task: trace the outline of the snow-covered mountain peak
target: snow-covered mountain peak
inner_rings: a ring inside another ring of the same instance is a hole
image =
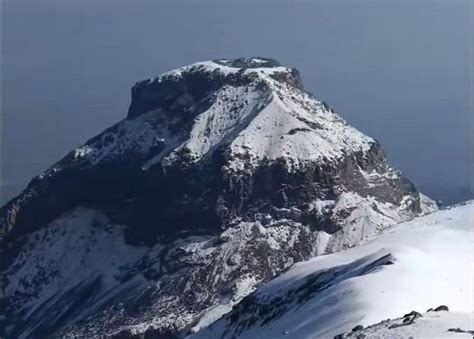
[[[132,100],[127,118],[102,134],[101,138],[95,138],[72,152],[67,161],[55,167],[57,171],[71,163],[79,162],[86,166],[115,162],[131,158],[135,165],[140,163],[144,170],[161,163],[167,165],[182,161],[195,162],[211,157],[214,151],[218,149],[227,156],[229,168],[243,170],[242,158],[250,159],[246,164],[257,168],[263,162],[282,161],[289,169],[296,169],[306,164],[340,159],[353,152],[366,152],[376,145],[375,141],[350,126],[324,103],[316,99],[303,88],[298,71],[281,65],[272,59],[255,58],[241,59],[231,60],[223,59],[195,63],[165,73],[158,77],[137,83],[132,89]]]
[[[138,83],[132,89],[132,100],[127,117],[71,152],[41,175],[33,179],[25,191],[1,209],[0,241],[9,261],[5,265],[8,317],[13,323],[7,337],[37,336],[62,336],[93,337],[101,335],[134,335],[146,332],[153,337],[176,335],[191,325],[196,329],[219,317],[256,288],[298,261],[348,248],[367,241],[389,226],[435,210],[435,204],[417,191],[414,185],[389,165],[379,144],[349,125],[325,104],[303,89],[298,72],[269,59],[245,59],[208,61],[186,66]],[[72,247],[78,252],[73,256],[60,254]],[[58,312],[51,318],[50,309]],[[84,274],[71,274],[80,269]]]
[[[152,78],[138,82],[132,87],[132,101],[128,117],[134,117],[148,111],[152,105],[156,105],[163,101],[170,100],[171,93],[181,88],[181,93],[172,93],[175,95],[184,93],[187,99],[192,99],[196,102],[200,101],[211,95],[220,88],[225,86],[240,87],[257,83],[262,90],[276,82],[285,82],[293,87],[302,88],[299,72],[295,69],[282,66],[276,61],[272,59],[254,58],[240,58],[238,59],[219,59],[199,62],[174,69]],[[181,98],[181,103],[184,104],[185,98]]]
[[[276,60],[268,58],[260,58],[255,57],[251,58],[223,59],[217,59],[199,62],[174,69],[164,73],[157,77],[151,78],[148,82],[160,82],[172,79],[175,80],[186,75],[186,73],[199,72],[226,75],[230,75],[238,73],[252,74],[259,77],[264,78],[268,76],[280,73],[297,74],[297,70],[293,68],[283,66]]]
[[[240,58],[232,60],[233,59],[217,59],[213,60],[215,63],[231,67],[240,68],[278,68],[283,66],[277,60],[269,58],[255,57],[249,58]]]

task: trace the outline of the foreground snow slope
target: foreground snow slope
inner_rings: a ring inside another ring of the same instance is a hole
[[[193,338],[226,338],[236,336],[240,338],[277,338],[285,335],[294,338],[330,338],[340,333],[349,331],[357,325],[367,326],[389,318],[395,318],[412,310],[423,312],[431,307],[443,304],[449,306],[452,311],[464,314],[464,319],[471,317],[473,312],[474,243],[472,233],[474,201],[444,210],[394,226],[386,230],[378,237],[358,247],[295,264],[289,271],[275,279],[246,298],[228,314],[206,329],[197,333]]]
[[[347,339],[352,338],[356,339],[365,338],[387,339],[400,338],[412,338],[461,339],[469,339],[473,337],[474,331],[472,331],[473,325],[473,320],[469,313],[440,311],[436,312],[431,311],[421,314],[417,314],[416,318],[407,314],[403,317],[391,320],[387,320],[377,324],[364,328],[355,330],[345,334],[340,335],[337,339]]]

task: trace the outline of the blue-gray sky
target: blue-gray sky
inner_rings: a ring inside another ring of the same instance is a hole
[[[247,56],[268,56],[299,69],[306,87],[356,127],[380,141],[392,163],[417,184],[440,184],[444,187],[468,186],[470,173],[470,115],[469,98],[470,0],[344,1],[208,1],[154,1],[4,0],[3,5],[3,100],[4,182],[24,183],[60,158],[68,151],[124,117],[128,108],[132,83],[178,66],[208,59]]]

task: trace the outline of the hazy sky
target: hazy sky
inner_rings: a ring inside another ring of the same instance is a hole
[[[3,0],[3,54],[4,108],[3,112],[4,182],[25,183],[75,147],[125,116],[133,83],[178,66],[208,59],[247,56],[268,56],[299,69],[306,87],[352,124],[381,142],[391,162],[417,184],[440,183],[451,186],[468,185],[470,172],[470,118],[469,96],[470,0],[414,1],[225,1],[113,1],[45,0],[39,1]]]

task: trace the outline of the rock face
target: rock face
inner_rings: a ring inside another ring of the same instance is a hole
[[[53,335],[87,337],[100,334],[110,336],[131,336],[146,332],[155,337],[169,338],[183,331],[195,331],[216,319],[253,290],[295,262],[355,245],[390,225],[436,209],[433,202],[419,193],[411,183],[388,165],[379,144],[348,125],[327,106],[305,91],[297,71],[283,66],[270,59],[253,58],[202,62],[171,71],[158,77],[137,83],[132,89],[132,102],[126,118],[71,152],[40,176],[34,178],[24,192],[1,209],[0,232],[3,255],[4,292],[6,300],[6,338]]]

